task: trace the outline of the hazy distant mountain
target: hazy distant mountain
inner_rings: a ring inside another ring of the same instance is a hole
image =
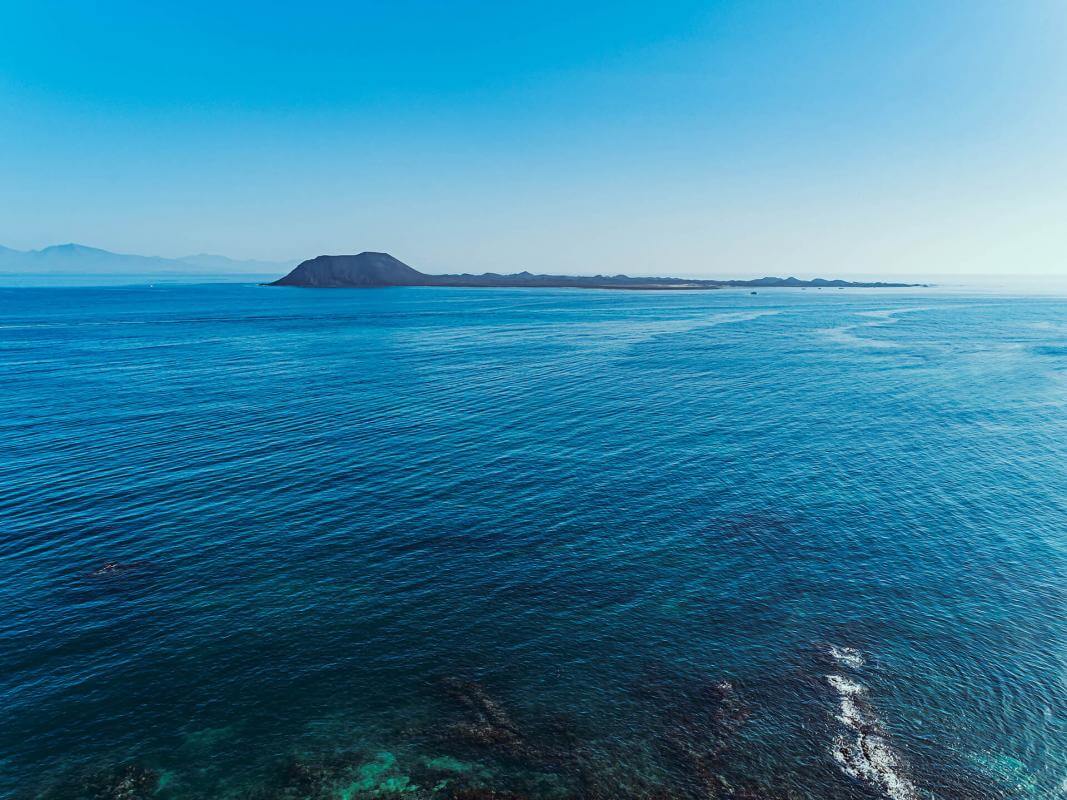
[[[293,269],[293,262],[231,259],[225,256],[204,253],[175,258],[116,253],[70,242],[37,250],[22,251],[0,246],[0,273],[14,274],[91,275],[184,275],[269,274],[290,271],[271,285],[323,288],[367,288],[393,286],[543,287],[646,289],[712,289],[724,286],[781,287],[900,287],[912,284],[770,277],[751,280],[707,280],[668,277],[576,276],[534,274],[526,271],[509,275],[495,273],[473,274],[429,275],[414,269],[386,253],[364,252],[357,255],[321,256],[301,263]]]
[[[202,253],[200,254],[181,257],[176,260],[188,265],[219,272],[246,272],[269,273],[292,268],[294,261],[239,260],[220,255]]]
[[[0,273],[105,274],[148,274],[159,273],[182,274],[235,273],[268,274],[291,268],[293,262],[274,262],[251,260],[235,260],[224,256],[204,254],[175,258],[116,253],[83,245],[71,243],[47,247],[39,250],[20,251],[0,246]]]
[[[706,280],[665,277],[630,277],[623,275],[570,276],[535,274],[524,272],[506,275],[496,273],[429,275],[418,271],[386,253],[364,252],[356,255],[321,256],[302,262],[289,273],[269,285],[314,288],[375,288],[395,286],[510,287],[559,287],[649,290],[660,289],[718,289],[724,286],[845,287],[901,287],[909,284],[865,283],[819,279],[808,281],[795,278],[768,277],[754,280]]]

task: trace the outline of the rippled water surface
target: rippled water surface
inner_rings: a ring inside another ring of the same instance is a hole
[[[406,289],[338,292],[217,286],[0,289],[0,794],[54,798],[475,798],[482,789],[534,798],[1054,798],[1065,790],[1064,668],[1067,517],[1067,300],[964,296],[928,290],[633,293],[591,291]]]

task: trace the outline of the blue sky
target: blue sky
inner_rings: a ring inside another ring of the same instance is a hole
[[[6,0],[0,6],[0,243],[26,249],[70,240],[121,251],[168,255],[205,251],[255,258],[303,258],[326,252],[386,250],[427,271],[491,269],[738,276],[773,274],[868,276],[1067,273],[1067,4],[1063,0],[834,2],[501,2],[69,2]]]

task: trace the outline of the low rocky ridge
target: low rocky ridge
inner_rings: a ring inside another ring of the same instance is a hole
[[[534,274],[526,271],[513,274],[488,273],[431,275],[420,272],[386,253],[365,252],[355,255],[324,255],[302,262],[287,275],[267,285],[312,288],[377,288],[405,286],[486,287],[535,287],[598,288],[644,290],[685,289],[719,289],[725,286],[748,287],[903,287],[911,284],[873,283],[858,283],[839,280],[783,278],[768,277],[754,280],[703,280],[666,277],[631,277],[624,275],[573,276]]]

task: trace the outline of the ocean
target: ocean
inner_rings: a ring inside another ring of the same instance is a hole
[[[54,798],[743,798],[941,800],[1063,797],[1067,783],[1067,299],[929,289],[666,292],[418,288],[321,292],[240,284],[0,288],[0,796]]]

